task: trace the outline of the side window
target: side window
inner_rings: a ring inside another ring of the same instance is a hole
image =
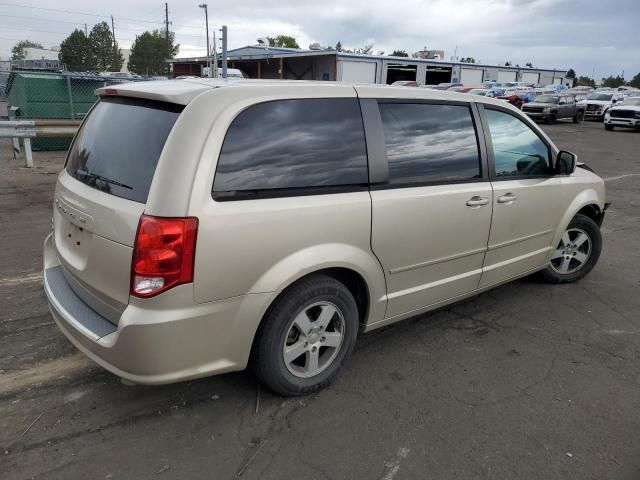
[[[469,107],[456,105],[393,103],[380,103],[379,107],[383,125],[389,168],[389,181],[391,185],[406,185],[444,181],[457,181],[481,177],[479,155],[475,129]]]
[[[567,103],[570,104],[574,104],[574,98],[572,97],[566,97],[567,99]]]
[[[515,116],[495,110],[485,109],[492,141],[495,165],[495,175],[499,177],[520,176],[536,176],[548,174],[549,166],[549,151],[547,146],[529,126]]]
[[[271,101],[251,106],[239,114],[234,120],[227,131],[219,158],[213,186],[213,193],[330,186],[359,185],[368,184],[368,172],[364,131],[358,100],[354,98],[326,98],[322,99],[303,99]]]

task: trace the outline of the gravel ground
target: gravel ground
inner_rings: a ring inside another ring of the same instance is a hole
[[[64,152],[35,152],[36,169],[25,169],[13,156],[8,142],[0,141],[0,300],[0,475],[4,480],[36,478],[171,479],[295,478],[314,479],[640,479],[640,248],[640,133],[620,131],[605,132],[601,124],[587,122],[582,125],[563,123],[544,127],[560,148],[572,150],[606,179],[611,207],[604,221],[604,251],[596,269],[576,285],[549,286],[526,279],[500,287],[467,301],[360,337],[351,361],[334,384],[316,395],[286,400],[260,387],[252,374],[244,372],[162,387],[127,387],[76,352],[51,321],[40,282],[41,244],[50,227],[51,203],[55,180],[64,158]]]

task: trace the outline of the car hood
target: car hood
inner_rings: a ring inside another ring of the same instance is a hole
[[[583,100],[579,102],[579,103],[583,105],[590,104],[600,105],[604,106],[612,104],[611,103],[611,101],[601,100]]]
[[[622,104],[611,108],[610,111],[625,110],[630,110],[638,112],[640,112],[640,105],[626,105]]]

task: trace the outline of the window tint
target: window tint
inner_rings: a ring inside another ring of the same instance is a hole
[[[113,195],[145,204],[158,161],[166,140],[183,107],[177,105],[120,97],[102,99],[93,109],[78,134],[70,150],[66,168],[68,173],[78,180],[94,188]]]
[[[514,176],[531,176],[548,174],[548,166],[549,152],[547,146],[530,127],[513,115],[493,110],[485,109],[489,125],[495,162],[495,172],[497,177]]]
[[[389,166],[390,184],[413,184],[452,180],[459,180],[480,177],[480,165],[476,135],[470,111],[467,106],[425,104],[389,103],[379,103],[383,126]]]
[[[368,175],[364,132],[358,99],[353,98],[337,98],[333,99],[309,99],[273,101],[251,106],[236,117],[226,134],[219,159],[213,187],[213,192],[221,192],[366,184],[368,180]]]

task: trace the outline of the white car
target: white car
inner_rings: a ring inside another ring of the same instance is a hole
[[[611,91],[597,91],[588,95],[586,100],[582,100],[578,104],[579,107],[584,107],[585,115],[585,119],[594,118],[602,121],[604,118],[608,110],[624,98],[622,94]]]
[[[627,97],[623,103],[609,109],[605,115],[604,122],[606,130],[613,130],[614,126],[640,129],[640,97]]]

